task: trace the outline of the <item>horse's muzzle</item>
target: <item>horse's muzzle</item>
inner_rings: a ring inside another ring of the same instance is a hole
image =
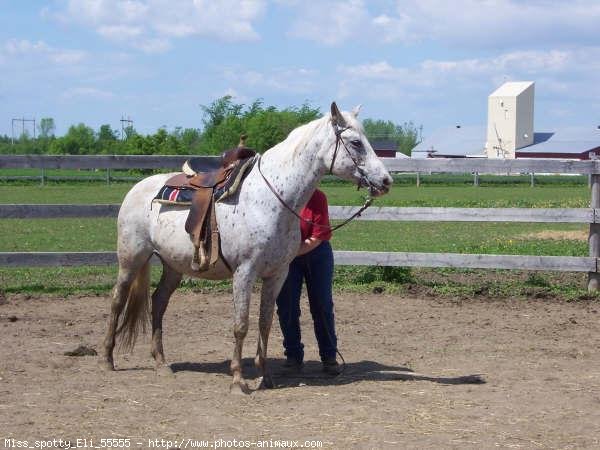
[[[361,180],[361,182],[364,182],[364,187],[367,187],[371,196],[376,197],[384,195],[388,193],[393,183],[392,177],[388,175],[385,175],[380,183],[375,183],[369,180]]]

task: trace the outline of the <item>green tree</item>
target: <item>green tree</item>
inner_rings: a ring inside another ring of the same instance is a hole
[[[93,129],[82,123],[71,126],[65,136],[57,139],[52,142],[49,147],[49,153],[72,154],[91,154],[95,153],[95,135]]]
[[[233,115],[224,118],[219,124],[203,131],[201,144],[199,145],[200,153],[207,154],[219,154],[225,150],[235,147],[239,142],[240,135],[245,132],[241,118]]]
[[[110,154],[117,153],[116,148],[118,145],[118,133],[115,129],[114,131],[109,124],[103,124],[99,129],[97,136],[96,145],[98,153]]]
[[[181,131],[181,142],[184,149],[184,153],[191,154],[195,153],[198,151],[201,140],[201,134],[200,130],[193,128],[186,128]]]
[[[119,140],[119,132],[107,124],[102,125],[96,133],[89,127],[82,123],[71,126],[63,137],[54,137],[54,120],[46,117],[40,121],[39,128],[40,134],[38,139],[32,139],[26,133],[13,143],[9,136],[0,136],[0,153],[15,153],[92,154],[96,153],[111,154],[218,154],[237,145],[241,134],[249,134],[247,144],[260,152],[267,150],[285,139],[292,130],[321,116],[320,110],[306,103],[299,107],[289,107],[281,110],[274,106],[265,106],[262,99],[257,99],[248,106],[235,103],[229,95],[213,101],[209,106],[203,106],[202,129],[177,127],[169,133],[165,127],[161,127],[154,134],[142,135],[137,133],[133,127],[124,128],[125,140]],[[408,154],[420,139],[421,127],[417,127],[410,121],[398,126],[390,121],[366,119],[363,123],[367,136],[371,139],[391,139],[398,143],[400,150]]]
[[[245,125],[245,129],[248,134],[248,145],[253,147],[262,152],[272,147],[278,143],[284,140],[293,129],[316,118],[320,115],[318,111],[314,109],[313,114],[300,114],[297,109],[287,109],[280,111],[273,108],[269,108],[247,118]]]
[[[320,110],[305,104],[299,108],[288,108],[280,110],[273,106],[265,108],[261,99],[255,100],[250,106],[246,107],[242,104],[235,104],[229,95],[213,102],[209,107],[203,107],[205,115],[203,119],[204,127],[200,142],[198,146],[200,153],[211,154],[217,154],[238,144],[240,135],[245,132],[249,136],[247,144],[261,152],[266,150],[285,139],[291,130],[320,116]]]
[[[137,134],[137,133],[133,126],[129,125],[123,129],[124,134],[123,138],[126,140]]]
[[[391,121],[365,119],[363,122],[365,133],[370,140],[391,140],[397,143],[399,151],[407,155],[411,155],[411,150],[420,142],[422,133],[422,126],[416,127],[413,122],[404,122],[401,126]]]
[[[43,139],[47,139],[54,135],[55,131],[55,123],[53,118],[47,117],[41,119],[38,125],[38,129],[39,137]]]
[[[98,135],[98,140],[100,141],[104,141],[113,142],[118,140],[118,133],[115,129],[114,131],[109,124],[104,124],[99,128]]]
[[[232,96],[227,95],[214,101],[208,106],[200,105],[204,116],[202,120],[205,130],[209,130],[219,125],[225,118],[232,117],[239,117],[244,106],[243,104],[235,104],[232,100]]]

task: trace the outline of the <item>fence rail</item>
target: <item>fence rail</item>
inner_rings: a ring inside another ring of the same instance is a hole
[[[333,251],[336,265],[394,266],[425,267],[437,268],[446,267],[463,268],[504,269],[587,272],[596,272],[599,258],[589,257],[494,255],[445,253],[389,252],[346,251]],[[78,266],[83,265],[100,266],[113,265],[117,263],[117,252],[0,252],[0,266],[11,267],[35,267]],[[154,257],[154,264],[160,264],[159,258]]]
[[[342,265],[359,265],[509,269],[588,272],[588,290],[600,289],[600,274],[598,270],[600,255],[600,161],[542,160],[432,159],[404,159],[382,158],[388,170],[395,172],[440,173],[473,173],[508,174],[531,173],[590,174],[591,196],[590,208],[558,208],[554,209],[536,208],[496,208],[376,207],[366,210],[358,220],[409,221],[540,222],[589,223],[589,257],[431,253],[335,251],[336,263]],[[179,169],[188,156],[118,156],[112,155],[88,156],[0,155],[0,168],[83,169]],[[116,252],[30,252],[26,253],[0,252],[0,266],[38,266],[110,265],[116,262]],[[119,205],[6,205],[0,205],[0,218],[116,217]],[[353,214],[358,207],[344,206],[330,206],[330,214],[333,219],[343,219]]]
[[[356,220],[377,221],[405,221],[474,222],[519,222],[542,223],[600,223],[600,209],[586,208],[459,208],[436,207],[371,207],[362,213]],[[108,217],[117,217],[120,204],[0,204],[0,218],[18,218],[22,219],[45,218]],[[334,220],[343,220],[357,212],[361,208],[354,206],[329,206],[329,217]]]
[[[416,172],[427,173],[431,172],[462,173],[517,174],[540,173],[581,174],[600,174],[600,160],[585,160],[518,159],[514,160],[468,158],[444,159],[381,158],[388,170],[395,172]],[[73,169],[174,169],[179,170],[184,161],[198,155],[0,155],[0,169],[5,168]],[[208,160],[218,158],[214,156],[200,156]]]
[[[375,207],[365,210],[357,220],[382,221],[425,221],[448,222],[520,222],[563,223],[597,223],[600,219],[600,211],[592,208],[467,208],[432,207]],[[341,219],[351,216],[360,209],[358,207],[340,206],[330,206],[330,216],[335,219]]]
[[[38,219],[43,218],[55,218],[116,217],[120,208],[120,204],[22,204],[0,204],[0,218]]]
[[[183,163],[192,156],[168,155],[0,155],[0,168],[27,168],[50,169],[172,169],[180,169]],[[209,160],[215,159],[217,157],[208,156],[204,157]]]

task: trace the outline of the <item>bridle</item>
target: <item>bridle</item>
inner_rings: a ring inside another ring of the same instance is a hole
[[[356,159],[352,154],[346,145],[341,136],[343,132],[351,128],[349,126],[341,128],[336,124],[333,125],[336,138],[336,140],[334,152],[329,170],[329,175],[333,174],[332,170],[335,162],[340,144],[341,143],[349,157],[353,163],[356,169],[360,176],[360,180],[358,184],[358,189],[360,189],[362,183],[364,187],[368,187],[370,191],[371,189],[375,188],[375,187],[368,177],[362,166]]]
[[[258,170],[263,179],[271,191],[283,206],[301,221],[317,227],[329,229],[332,232],[347,224],[356,218],[361,216],[362,212],[368,208],[372,203],[374,199],[369,195],[365,197],[365,201],[363,205],[357,212],[341,223],[333,227],[319,224],[301,217],[296,211],[289,206],[265,176],[262,171],[260,166],[261,158],[259,154],[257,164]],[[374,186],[368,178],[366,173],[347,147],[341,136],[342,133],[351,127],[340,128],[337,124],[333,125],[336,138],[334,152],[329,170],[329,174],[333,174],[333,168],[337,155],[341,143],[354,165],[360,176],[360,181],[358,182],[357,189],[360,189],[362,183],[369,188],[374,188]]]

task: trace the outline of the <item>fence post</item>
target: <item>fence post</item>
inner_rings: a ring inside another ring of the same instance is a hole
[[[535,187],[535,181],[534,174],[532,171],[530,174],[530,187]]]
[[[479,174],[478,172],[474,172],[473,177],[474,175],[474,183],[473,181],[475,187],[479,186]]]
[[[106,181],[107,185],[110,185],[111,172],[110,168],[107,168],[106,175]]]
[[[420,187],[420,173],[418,172],[416,172],[416,187]]]
[[[591,174],[591,200],[590,207],[594,209],[594,223],[590,224],[589,236],[588,240],[589,246],[589,256],[597,258],[600,257],[600,224],[596,223],[596,212],[600,207],[600,174]],[[588,272],[588,291],[590,292],[599,290],[600,286],[600,273],[596,272]]]

